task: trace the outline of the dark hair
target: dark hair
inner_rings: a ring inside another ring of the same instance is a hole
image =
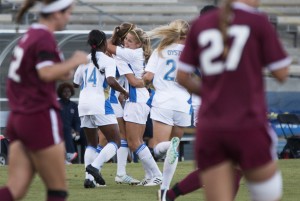
[[[91,58],[93,63],[100,72],[102,74],[104,74],[104,69],[100,69],[97,61],[96,54],[97,50],[104,52],[106,51],[107,42],[106,41],[106,35],[103,31],[97,30],[91,30],[89,34],[87,43],[91,46]]]
[[[65,83],[61,83],[58,87],[57,90],[57,94],[59,98],[62,98],[62,94],[64,89],[67,88],[69,88],[71,92],[71,96],[73,96],[75,93],[73,85],[67,82],[63,82]]]
[[[224,48],[222,56],[224,58],[228,57],[227,56],[229,47],[228,48],[227,39],[228,41],[227,29],[231,21],[232,10],[231,3],[234,1],[232,0],[225,0],[223,7],[222,6],[219,20],[219,28],[221,32],[224,46]]]
[[[207,5],[203,7],[200,11],[200,15],[202,15],[207,12],[213,10],[217,8],[216,6],[212,5]]]
[[[136,28],[136,25],[128,22],[123,22],[123,23],[116,27],[115,28],[113,34],[111,38],[112,44],[117,46],[121,46],[123,41],[128,33],[130,31],[135,28]]]

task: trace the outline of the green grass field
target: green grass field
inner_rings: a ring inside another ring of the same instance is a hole
[[[116,173],[116,163],[106,163],[103,168],[102,174],[106,181],[107,185],[106,187],[91,189],[83,189],[84,171],[84,166],[80,164],[66,166],[69,188],[69,201],[88,201],[103,200],[108,201],[112,200],[117,201],[153,201],[157,200],[157,194],[158,186],[153,187],[133,186],[117,184],[113,181]],[[282,200],[287,201],[299,201],[300,199],[299,183],[300,179],[300,160],[280,160],[279,163],[282,171],[284,183],[284,196]],[[38,201],[45,200],[45,191],[40,179],[36,177],[25,199],[27,201]],[[173,184],[186,176],[189,172],[193,170],[194,166],[193,162],[189,161],[179,162],[172,184]],[[127,167],[127,173],[139,179],[143,179],[143,172],[141,163],[130,163]],[[195,201],[203,201],[203,190],[200,189],[188,195],[179,198],[176,200]],[[237,196],[236,200],[241,201],[249,201],[248,195],[244,181],[242,179],[239,192]],[[0,166],[0,186],[6,183],[7,176],[7,166]],[[162,168],[163,163],[159,163],[160,168]]]

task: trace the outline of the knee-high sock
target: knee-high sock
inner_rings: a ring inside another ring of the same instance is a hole
[[[169,189],[170,185],[171,182],[177,166],[178,162],[178,156],[176,159],[174,163],[172,164],[169,163],[168,156],[167,156],[164,162],[163,173],[163,178],[162,183],[160,187],[162,189]]]
[[[3,187],[1,188],[0,189],[0,196],[1,200],[8,201],[14,201],[13,196],[11,192],[8,187]]]
[[[126,175],[126,169],[127,159],[129,151],[128,145],[126,140],[122,139],[121,141],[121,145],[119,149],[117,151],[117,175],[121,176]]]
[[[142,163],[144,168],[146,168],[152,172],[152,175],[153,177],[158,176],[162,176],[162,174],[159,169],[155,161],[152,156],[148,147],[144,144],[143,144],[139,146],[139,148],[135,151]]]
[[[166,154],[167,151],[169,147],[171,142],[169,141],[163,141],[165,142],[161,142],[156,145],[153,150],[154,152],[155,157],[159,159],[163,158]]]
[[[91,146],[87,146],[86,151],[85,149],[84,160],[85,167],[86,167],[94,161],[98,154],[98,152],[97,148]],[[85,174],[85,178],[87,179],[94,180],[94,179],[91,175],[86,172]]]
[[[167,192],[168,197],[172,199],[174,199],[179,196],[182,195],[184,195],[194,191],[202,187],[202,184],[199,178],[199,169],[196,169],[196,170],[192,172],[188,175],[182,180],[169,190]]]
[[[112,158],[117,152],[118,147],[117,147],[116,143],[112,142],[109,142],[101,151],[91,165],[96,168],[100,170],[98,171],[101,171],[103,164]]]

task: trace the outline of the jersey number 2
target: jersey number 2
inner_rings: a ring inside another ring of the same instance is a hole
[[[14,59],[10,64],[8,75],[8,77],[14,81],[19,83],[21,80],[20,75],[16,72],[19,68],[24,54],[24,50],[18,46],[16,46],[14,50]]]

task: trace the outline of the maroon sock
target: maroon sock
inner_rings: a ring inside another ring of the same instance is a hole
[[[243,175],[242,171],[239,169],[235,169],[235,174],[234,189],[234,196],[236,196],[238,192],[240,184],[240,181]]]
[[[65,201],[67,199],[68,193],[66,191],[62,190],[48,190],[48,194],[47,201]]]
[[[0,196],[1,200],[6,201],[12,201],[14,200],[12,195],[11,192],[8,187],[2,187],[4,188],[0,188]]]
[[[199,171],[198,169],[191,173],[178,183],[171,189],[167,191],[167,195],[169,198],[174,200],[174,199],[180,195],[184,195],[194,191],[202,187],[202,184],[199,178]]]

